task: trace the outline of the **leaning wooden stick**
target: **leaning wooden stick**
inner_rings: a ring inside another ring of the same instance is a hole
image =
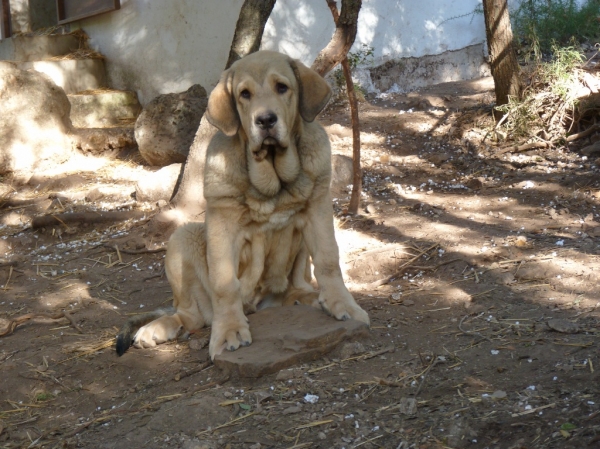
[[[83,333],[83,330],[77,325],[69,312],[60,312],[55,314],[39,313],[32,312],[9,320],[0,320],[0,337],[3,337],[12,334],[17,327],[32,319],[41,318],[45,318],[53,320],[58,320],[64,318],[68,320],[69,322],[78,332]]]

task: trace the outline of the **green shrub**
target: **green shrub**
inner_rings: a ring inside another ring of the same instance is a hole
[[[575,0],[522,0],[517,9],[511,12],[511,17],[513,24],[513,32],[520,44],[525,44],[527,52],[537,59],[541,58],[541,52],[551,52],[553,43],[564,46],[575,41],[580,43],[600,38],[600,25],[598,21],[600,14],[600,0],[588,0],[580,6]]]

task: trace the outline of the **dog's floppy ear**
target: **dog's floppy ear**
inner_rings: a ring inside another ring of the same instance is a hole
[[[211,93],[208,102],[206,113],[207,118],[210,123],[228,136],[232,136],[236,134],[240,126],[240,122],[232,93],[232,84],[233,74],[230,69],[222,73],[219,83],[215,87]]]
[[[332,94],[331,89],[323,77],[313,70],[307,67],[298,60],[294,60],[290,62],[294,71],[300,87],[299,110],[303,119],[308,122],[312,122],[320,111],[323,109],[331,97]]]

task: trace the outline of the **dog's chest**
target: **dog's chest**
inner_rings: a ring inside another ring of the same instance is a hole
[[[256,197],[250,193],[247,194],[245,200],[245,211],[243,221],[249,224],[252,224],[262,231],[278,230],[296,222],[302,214],[300,213],[307,207],[308,199],[304,196],[299,196],[291,194],[288,190],[284,190],[272,198],[266,199]]]

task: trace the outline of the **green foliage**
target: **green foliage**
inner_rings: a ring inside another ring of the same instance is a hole
[[[35,399],[37,402],[41,402],[50,400],[54,398],[54,395],[50,393],[43,392],[39,392],[41,393],[36,394]]]
[[[528,86],[524,91],[521,99],[509,98],[509,104],[496,107],[507,115],[504,120],[503,128],[513,137],[530,137],[542,132],[553,140],[559,140],[564,138],[565,133],[581,115],[578,96],[583,86],[581,66],[583,59],[582,55],[578,48],[574,46],[561,47],[554,42],[551,47],[552,59],[548,61],[539,60],[525,68],[528,76]]]
[[[371,62],[374,54],[374,48],[363,43],[361,47],[357,52],[349,52],[347,56],[351,72],[358,66],[362,64],[367,64]],[[346,83],[342,68],[340,65],[333,73],[333,75],[338,92],[344,92],[345,90]],[[364,97],[365,91],[360,85],[355,85],[355,90],[360,96]]]
[[[522,0],[517,9],[511,12],[511,17],[513,24],[513,32],[520,43],[525,44],[527,53],[539,60],[542,52],[550,52],[555,43],[564,46],[574,41],[582,42],[600,37],[600,27],[597,20],[600,15],[600,0],[587,0],[583,5],[579,6],[577,0]]]
[[[579,83],[579,78],[576,70],[581,64],[584,58],[579,50],[573,46],[563,47],[553,44],[552,49],[553,58],[548,62],[539,64],[540,80],[550,86],[552,92],[557,95],[571,106],[574,104]]]

